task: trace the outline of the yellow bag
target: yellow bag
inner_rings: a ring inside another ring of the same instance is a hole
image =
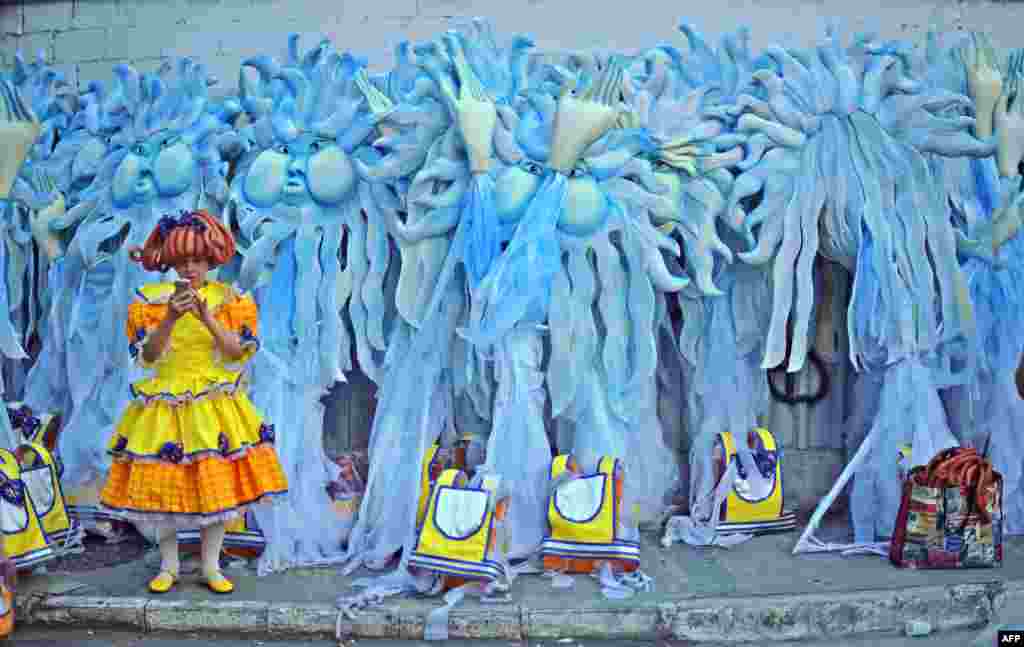
[[[456,588],[469,580],[496,581],[507,577],[503,553],[506,545],[498,541],[499,527],[503,524],[508,503],[507,498],[500,496],[500,481],[498,477],[489,475],[483,478],[479,487],[470,487],[466,473],[456,469],[445,469],[431,489],[423,521],[418,529],[417,541],[408,566],[434,572],[445,576],[444,589]]]
[[[418,501],[417,516],[417,526],[422,525],[433,485],[445,469],[457,469],[461,467],[456,460],[456,455],[454,449],[442,448],[439,443],[434,443],[427,451],[421,463],[421,488]]]
[[[101,536],[109,542],[119,541],[127,536],[128,522],[115,519],[100,510],[100,493],[105,481],[105,476],[100,476],[73,489],[62,490],[66,511],[73,525],[80,526],[87,533]],[[8,413],[14,429],[20,433],[26,442],[40,445],[49,451],[57,470],[58,480],[63,477],[64,468],[57,446],[62,420],[60,414],[45,414],[38,416],[26,405],[19,403],[7,403]]]
[[[35,443],[26,443],[19,446],[15,451],[21,470],[21,478],[25,485],[31,498],[47,540],[54,543],[63,552],[81,545],[82,533],[80,525],[71,519],[67,511],[58,471],[58,466],[51,453],[42,445]]]
[[[729,491],[723,503],[717,528],[721,533],[739,533],[760,534],[792,530],[796,527],[795,511],[784,509],[782,460],[774,437],[767,429],[757,428],[748,433],[747,440],[762,480],[769,487],[767,491],[756,492],[748,491],[745,470],[739,465],[739,479]],[[738,459],[734,436],[727,431],[719,434],[715,447],[716,473],[720,479],[730,462]]]
[[[601,457],[596,473],[582,475],[573,455],[559,455],[552,462],[550,477],[553,482],[570,477],[565,482],[558,485],[549,497],[548,512],[548,532],[541,546],[541,553],[545,570],[573,573],[593,573],[602,562],[611,562],[626,572],[636,571],[640,564],[640,542],[624,536],[619,524],[622,514],[624,479],[622,468],[618,460],[609,456]]]
[[[0,530],[3,534],[3,545],[4,555],[12,560],[17,570],[28,570],[56,557],[57,553],[52,543],[47,540],[33,501],[23,480],[19,462],[14,453],[5,449],[0,449]]]

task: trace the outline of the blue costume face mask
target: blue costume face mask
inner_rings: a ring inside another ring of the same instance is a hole
[[[114,205],[124,208],[146,204],[158,198],[171,198],[179,196],[193,185],[196,169],[196,160],[189,146],[178,136],[165,132],[157,132],[132,145],[118,167],[111,186],[111,194]]]
[[[355,172],[347,154],[332,140],[306,133],[291,141],[278,144],[260,153],[249,169],[244,187],[245,197],[255,206],[266,207],[281,202],[295,206],[314,200],[321,205],[337,206],[350,196],[356,181]]]

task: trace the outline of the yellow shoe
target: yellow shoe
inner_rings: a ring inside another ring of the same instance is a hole
[[[223,594],[231,593],[234,589],[234,584],[218,571],[207,575],[206,580],[207,587],[214,593]]]
[[[177,576],[167,571],[161,571],[158,575],[149,582],[149,590],[153,593],[161,594],[169,591],[173,587],[177,580]]]

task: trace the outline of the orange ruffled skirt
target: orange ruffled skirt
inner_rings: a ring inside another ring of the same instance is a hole
[[[113,461],[100,497],[104,511],[120,519],[183,528],[209,525],[242,516],[249,505],[268,501],[287,492],[288,483],[275,451],[273,428],[262,423],[245,394],[240,392],[201,398],[195,402],[178,406],[159,401],[136,401],[129,405],[109,448]],[[209,434],[215,419],[227,433]]]
[[[115,461],[111,466],[101,497],[103,504],[122,519],[180,526],[200,526],[229,520],[243,514],[248,505],[264,502],[267,498],[287,492],[287,482],[271,445],[252,448],[239,459],[205,458],[186,465],[122,461]]]

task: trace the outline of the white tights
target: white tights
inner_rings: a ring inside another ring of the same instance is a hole
[[[202,571],[207,576],[219,572],[219,558],[222,548],[226,530],[225,524],[221,522],[200,528]],[[177,577],[180,571],[179,554],[176,529],[169,527],[159,529],[158,537],[161,556],[161,569]]]

